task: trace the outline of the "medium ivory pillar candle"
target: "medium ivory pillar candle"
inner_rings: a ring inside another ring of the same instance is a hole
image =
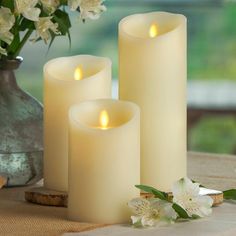
[[[87,101],[74,106],[70,109],[69,118],[70,127],[69,130],[69,182],[68,215],[69,219],[83,222],[106,223],[120,223],[127,222],[131,216],[127,206],[128,201],[133,198],[139,196],[139,191],[133,186],[140,183],[140,114],[138,106],[129,102],[102,99],[102,100]]]
[[[44,68],[44,141],[44,183],[46,188],[62,191],[68,191],[68,110],[71,105],[85,100],[101,98],[111,98],[111,61],[106,58],[97,57],[86,55],[80,55],[78,56],[59,58],[49,61]]]
[[[152,12],[154,13],[132,15],[125,18],[119,23],[119,46],[120,76],[119,80],[120,86],[120,99],[133,101],[139,105],[141,109],[141,183],[153,186],[164,191],[169,191],[173,182],[186,175],[186,18],[182,15],[163,12]]]

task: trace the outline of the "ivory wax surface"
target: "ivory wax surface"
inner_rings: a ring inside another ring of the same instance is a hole
[[[69,155],[69,182],[68,215],[69,219],[82,222],[107,223],[120,223],[129,222],[130,218],[130,213],[127,204],[132,198],[139,197],[139,190],[134,186],[140,183],[140,112],[138,106],[130,102],[126,102],[113,100],[97,100],[95,101],[88,101],[72,107],[70,110]],[[109,117],[107,128],[100,127],[99,118],[99,114],[107,114]]]
[[[141,183],[155,187],[164,191],[170,191],[174,181],[186,176],[186,73],[186,18],[182,15],[163,12],[152,12],[152,13],[132,15],[125,18],[119,23],[119,64],[120,68],[119,73],[119,93],[120,99],[132,101],[139,105],[141,109]],[[155,32],[150,31],[154,27]]]
[[[103,58],[86,55],[79,55],[79,56],[59,58],[49,61],[44,68],[44,183],[46,188],[62,191],[68,191],[68,113],[70,105],[86,100],[111,97],[111,62],[108,58]],[[75,72],[78,67],[81,71],[81,80],[76,80]]]

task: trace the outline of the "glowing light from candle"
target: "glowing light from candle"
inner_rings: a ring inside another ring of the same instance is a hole
[[[154,38],[155,37],[158,35],[158,26],[155,24],[153,24],[150,26],[149,33],[150,38]]]
[[[81,67],[77,67],[75,70],[74,74],[74,78],[75,80],[79,80],[83,79],[83,73]]]
[[[100,114],[100,125],[101,129],[108,129],[109,119],[109,118],[108,114],[106,110],[103,110]]]

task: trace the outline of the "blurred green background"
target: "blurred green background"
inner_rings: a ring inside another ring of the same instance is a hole
[[[188,80],[215,80],[236,81],[236,3],[233,1],[209,0],[107,0],[105,3],[108,9],[99,20],[95,21],[88,20],[85,24],[79,20],[77,13],[71,13],[73,26],[71,31],[72,41],[72,45],[69,49],[69,43],[66,37],[59,37],[55,42],[47,54],[47,46],[41,42],[34,44],[28,43],[22,53],[24,60],[22,67],[17,73],[18,82],[22,88],[26,90],[41,101],[43,97],[43,65],[52,58],[80,54],[90,54],[109,57],[113,60],[113,78],[117,80],[118,74],[117,25],[121,18],[134,13],[141,13],[160,10],[186,14],[188,21]],[[236,117],[209,117],[201,120],[190,132],[190,138],[189,149],[196,151],[203,151],[219,153],[236,153]]]

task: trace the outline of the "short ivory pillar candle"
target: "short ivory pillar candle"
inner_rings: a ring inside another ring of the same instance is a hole
[[[139,191],[133,186],[140,183],[140,114],[138,106],[129,102],[102,99],[102,100],[87,101],[74,106],[70,109],[69,118],[70,127],[69,130],[69,182],[68,215],[69,219],[83,222],[106,223],[123,223],[129,220],[130,214],[127,205],[128,201],[133,198],[139,196]]]
[[[78,56],[59,58],[49,61],[44,68],[44,141],[44,183],[46,188],[62,191],[68,191],[68,114],[69,108],[72,104],[87,100],[101,98],[111,98],[111,62],[108,58],[103,58],[86,55],[80,55]]]
[[[132,101],[138,104],[141,109],[141,183],[153,186],[164,191],[169,191],[173,182],[186,175],[186,18],[182,15],[163,12],[152,12],[152,13],[132,15],[125,18],[119,23],[119,46],[120,76],[119,80],[120,84],[120,98],[126,100]]]

